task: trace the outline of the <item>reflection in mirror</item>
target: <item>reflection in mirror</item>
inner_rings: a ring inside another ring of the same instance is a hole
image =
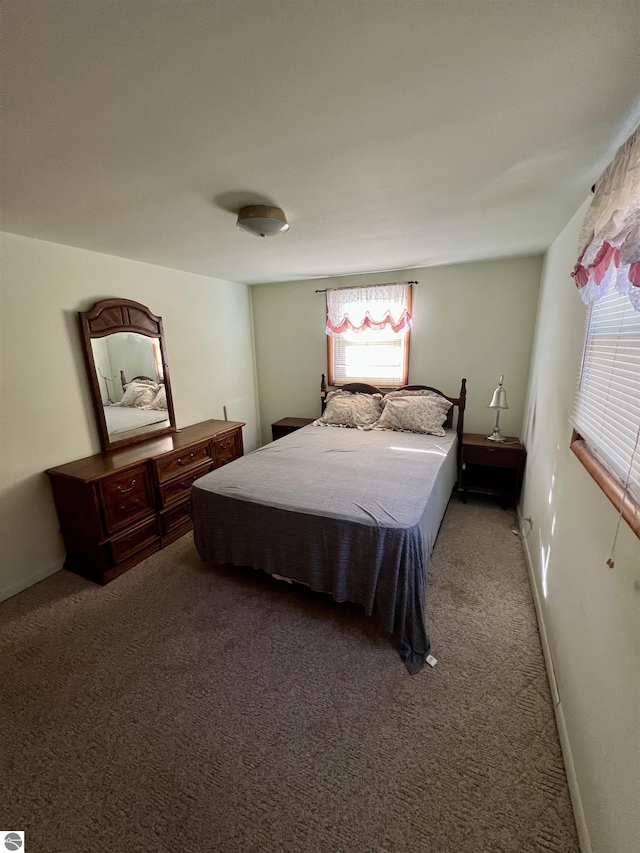
[[[91,344],[104,411],[106,426],[110,441],[116,441],[170,426],[159,339],[147,337],[133,332],[117,332],[101,338],[92,339]]]
[[[96,303],[91,310],[79,313],[84,345],[84,353],[103,451],[128,445],[154,436],[176,431],[162,320],[143,305],[132,300],[108,299]]]

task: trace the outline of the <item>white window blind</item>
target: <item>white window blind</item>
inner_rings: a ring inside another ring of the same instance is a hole
[[[606,295],[592,303],[587,323],[583,358],[574,405],[572,418],[573,424],[593,453],[614,476],[624,484],[629,477],[628,491],[636,501],[640,502],[640,448],[638,444],[638,431],[640,427],[640,312],[635,311],[628,297],[612,289]]]
[[[347,332],[333,338],[333,382],[338,384],[359,381],[382,385],[401,385],[404,380],[405,348],[408,340],[407,333],[396,333],[389,329],[382,330],[366,330],[358,332]]]

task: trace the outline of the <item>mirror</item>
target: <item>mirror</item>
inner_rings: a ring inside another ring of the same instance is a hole
[[[153,314],[145,306],[133,301],[111,299],[97,302],[90,311],[79,313],[89,379],[103,450],[110,450],[176,430],[162,322],[162,319]]]

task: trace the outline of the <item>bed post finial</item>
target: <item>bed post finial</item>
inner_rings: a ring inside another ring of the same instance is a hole
[[[326,379],[325,374],[323,373],[321,377],[321,392],[325,395],[327,390]]]
[[[458,458],[458,463],[460,466],[461,458],[461,447],[464,431],[464,416],[466,401],[466,378],[462,378],[458,404],[457,433],[459,441],[457,450]]]

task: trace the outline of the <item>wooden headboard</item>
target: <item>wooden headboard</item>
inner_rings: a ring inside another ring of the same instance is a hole
[[[123,388],[130,382],[138,380],[144,380],[157,383],[161,385],[164,384],[164,380],[143,375],[133,377],[133,380],[127,380],[123,371],[124,370],[120,370],[120,377]]]
[[[438,394],[451,402],[452,406],[449,410],[444,424],[445,428],[453,428],[453,422],[454,414],[457,408],[456,432],[459,440],[459,447],[461,447],[464,425],[464,414],[466,402],[466,379],[462,378],[459,395],[454,398],[433,387],[419,384],[406,385],[396,389],[381,389],[367,383],[350,383],[340,386],[341,390],[353,393],[384,394],[392,390],[429,390]],[[327,392],[325,374],[322,374],[321,389],[321,397],[322,411],[324,411]]]

